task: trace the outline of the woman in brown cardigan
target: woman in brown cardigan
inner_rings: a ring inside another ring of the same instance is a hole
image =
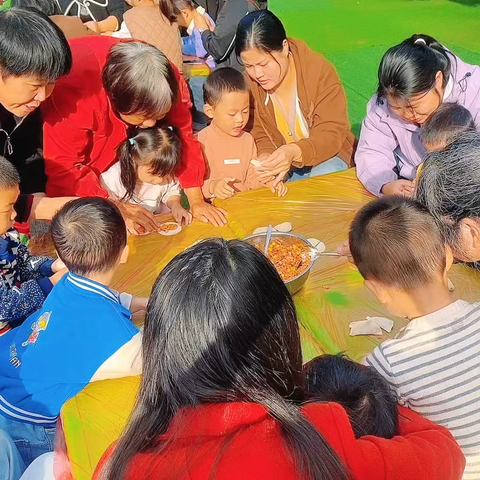
[[[278,183],[288,175],[288,179],[294,180],[343,170],[352,165],[353,149],[355,138],[351,132],[347,115],[345,93],[334,67],[319,54],[309,49],[303,41],[288,38],[281,22],[271,11],[262,10],[248,14],[239,23],[236,39],[236,53],[241,59],[248,75],[253,98],[254,122],[252,133],[256,142],[261,166],[257,167],[265,180],[276,177],[274,183]]]

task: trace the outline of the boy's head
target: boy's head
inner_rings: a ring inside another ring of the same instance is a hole
[[[9,111],[19,117],[24,117],[35,110],[52,93],[56,80],[69,73],[72,62],[70,47],[62,31],[44,14],[34,10],[13,8],[0,12],[0,103]]]
[[[442,232],[427,209],[415,201],[402,197],[383,197],[368,204],[359,211],[352,222],[349,235],[350,250],[355,264],[365,280],[365,284],[392,313],[405,317],[405,299],[429,286],[448,284],[447,271],[452,262],[452,254],[446,246]]]
[[[176,11],[177,22],[179,26],[184,28],[188,28],[194,19],[194,12],[196,7],[191,0],[172,0]]]
[[[464,107],[456,103],[443,103],[438,108],[429,118],[422,127],[420,137],[425,149],[429,152],[442,150],[464,132],[469,131],[474,131],[476,127],[471,113]]]
[[[209,75],[204,85],[204,111],[207,116],[212,119],[217,127],[226,134],[235,137],[239,137],[248,122],[249,116],[249,97],[250,93],[244,75],[232,68],[222,68],[215,71]]]
[[[398,428],[398,422],[397,399],[386,380],[375,370],[350,360],[342,355],[322,355],[307,363],[304,367],[306,377],[307,397],[313,401],[336,402],[344,407],[349,417],[356,438],[368,435],[372,435],[385,438],[391,438],[397,434]]]
[[[19,194],[19,188],[20,178],[18,173],[14,166],[7,160],[3,157],[0,156],[0,235],[2,235],[13,226],[16,215],[14,208],[15,203]]]
[[[71,272],[83,276],[107,273],[117,268],[120,263],[126,261],[128,252],[127,245],[127,232],[125,223],[119,210],[114,204],[107,200],[95,197],[87,197],[70,201],[54,216],[51,226],[51,232],[54,245],[60,258]]]

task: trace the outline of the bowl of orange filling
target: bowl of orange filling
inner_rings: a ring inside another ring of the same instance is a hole
[[[268,258],[273,264],[292,295],[302,288],[306,281],[313,265],[313,260],[315,256],[315,250],[309,242],[301,236],[291,233],[272,232],[271,240],[268,249]],[[266,238],[266,233],[246,237],[244,241],[254,246],[264,253]]]

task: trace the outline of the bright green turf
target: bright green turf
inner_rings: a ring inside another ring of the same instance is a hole
[[[288,35],[303,39],[314,49],[325,55],[336,67],[347,93],[349,115],[353,130],[357,135],[365,110],[365,105],[376,87],[376,73],[380,59],[385,50],[415,33],[425,33],[435,37],[464,60],[471,63],[480,64],[480,0],[269,0],[269,8],[281,17],[286,27]]]

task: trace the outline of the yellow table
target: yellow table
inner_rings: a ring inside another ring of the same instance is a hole
[[[292,223],[294,232],[308,238],[313,237],[322,240],[327,245],[327,251],[334,251],[337,245],[347,238],[349,225],[358,208],[372,199],[355,178],[355,171],[351,171],[290,183],[287,196],[279,200],[266,189],[242,193],[220,204],[229,211],[228,226],[218,228],[196,222],[176,236],[166,237],[158,235],[130,238],[130,257],[128,263],[119,270],[113,285],[116,289],[138,295],[147,296],[157,276],[168,261],[198,240],[214,236],[221,236],[228,239],[249,236],[258,226],[274,225],[287,221]],[[348,325],[351,321],[362,320],[368,315],[390,316],[363,285],[361,277],[355,267],[343,259],[336,257],[323,257],[317,261],[304,288],[294,296],[299,319],[305,362],[318,354],[344,351],[353,359],[360,359],[386,337],[350,337]],[[126,422],[134,402],[139,378],[127,378],[91,384],[65,405],[62,415],[70,459],[76,479],[89,479],[101,455],[118,436]],[[450,276],[459,294],[467,300],[477,300],[480,289],[480,275],[464,266],[454,266]],[[395,328],[389,336],[394,336],[405,324],[405,320],[395,318]]]

